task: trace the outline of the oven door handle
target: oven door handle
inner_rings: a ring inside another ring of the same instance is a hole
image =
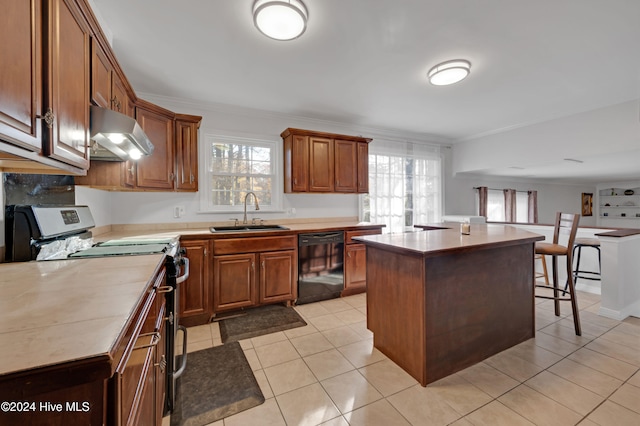
[[[181,364],[179,368],[173,372],[173,378],[176,379],[182,375],[186,368],[187,356],[187,329],[183,326],[179,324],[178,330],[183,332],[182,350],[181,359]]]
[[[180,284],[187,280],[189,277],[189,259],[185,257],[183,258],[184,264],[184,273],[180,276],[176,278],[176,284]]]

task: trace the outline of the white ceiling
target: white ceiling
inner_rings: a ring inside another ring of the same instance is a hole
[[[571,115],[640,98],[640,0],[304,0],[309,12],[308,31],[295,41],[279,42],[266,38],[254,28],[251,13],[252,0],[92,0],[113,35],[113,47],[126,74],[136,91],[188,100],[270,111],[368,127],[420,134],[427,139],[454,143],[494,132]],[[426,79],[427,70],[439,62],[463,57],[472,63],[471,76],[456,85],[444,87],[431,86]],[[608,180],[620,176],[620,155],[600,161]],[[567,164],[540,164],[540,176],[560,178]],[[490,175],[519,176],[523,172],[509,168],[485,171]]]

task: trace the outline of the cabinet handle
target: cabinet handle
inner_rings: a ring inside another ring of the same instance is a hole
[[[348,252],[347,255],[350,259],[351,257],[351,252]]]
[[[207,250],[208,249],[204,248],[204,254],[203,252],[204,256],[205,256],[209,255],[208,254]]]
[[[174,181],[175,176],[174,173],[170,173],[169,175],[169,179],[170,181]]]
[[[143,337],[147,337],[152,336],[152,339],[150,343],[145,345],[137,346],[136,346],[132,349],[135,350],[147,348],[155,346],[159,343],[161,339],[161,335],[160,332],[153,332],[151,333],[141,334],[138,336],[138,340],[139,339]]]
[[[173,287],[169,286],[161,286],[156,289],[156,293],[158,293],[159,294],[172,292],[174,290]]]
[[[113,108],[115,107],[120,113],[121,109],[121,103],[118,99],[117,96],[115,96],[111,99],[112,107]]]
[[[255,269],[255,263],[253,262],[252,261],[251,266],[252,271],[256,270]]]
[[[161,374],[162,372],[163,374],[166,368],[167,364],[167,363],[165,355],[162,355],[160,361],[153,366],[160,367]]]
[[[36,118],[43,119],[47,125],[48,128],[52,130],[55,118],[55,114],[53,112],[51,107],[50,106],[44,116],[40,115],[37,115]]]
[[[134,174],[134,168],[133,166],[128,169],[127,170],[132,177]]]
[[[190,183],[193,183],[195,180],[195,176],[192,174],[190,174]]]
[[[265,267],[265,262],[264,259],[261,263],[261,266],[263,270]]]
[[[297,186],[298,182],[297,178],[294,178],[293,183],[294,181],[294,185],[295,183]]]

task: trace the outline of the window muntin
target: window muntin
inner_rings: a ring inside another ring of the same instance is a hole
[[[243,211],[245,195],[250,191],[255,193],[258,199],[261,211],[281,211],[282,198],[281,179],[278,172],[280,168],[280,160],[279,145],[272,141],[209,135],[205,135],[205,150],[206,179],[201,200],[201,210],[210,212],[223,211]]]

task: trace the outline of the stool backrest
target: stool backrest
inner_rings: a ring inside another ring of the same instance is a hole
[[[555,221],[553,243],[556,244],[566,245],[559,241],[561,235],[567,238],[566,247],[568,248],[568,252],[571,253],[577,231],[580,218],[580,214],[572,214],[557,212]]]

